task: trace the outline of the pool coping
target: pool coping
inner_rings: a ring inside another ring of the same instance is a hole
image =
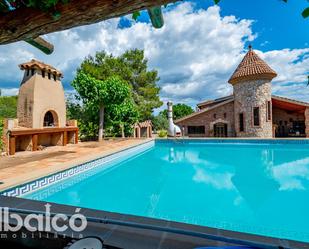
[[[125,151],[156,141],[153,139],[148,139],[146,140],[142,140],[141,142],[140,140],[138,144],[133,144],[125,146],[119,149],[114,150],[100,154],[98,154],[85,158],[81,160],[74,160],[66,162],[64,166],[60,169],[57,170],[57,169],[53,172],[46,172],[46,174],[42,174],[41,176],[30,177],[26,179],[24,179],[15,184],[13,184],[4,187],[0,185],[0,196],[7,192],[11,191],[14,189],[22,187],[22,186],[30,184],[36,181],[39,181],[45,178],[68,171],[81,166],[87,164],[115,155],[118,153],[125,152]],[[69,175],[72,176],[74,175]]]
[[[153,249],[158,248],[165,249],[169,248],[178,249],[192,249],[197,247],[214,246],[222,246],[233,245],[229,243],[186,235],[172,233],[161,231],[145,230],[137,228],[106,224],[89,223],[87,228],[83,233],[83,237],[91,236],[99,237],[108,245],[121,248],[132,248],[137,249],[144,248]],[[117,220],[123,222],[132,222],[143,225],[149,225],[175,229],[185,230],[217,236],[227,237],[238,240],[244,240],[272,246],[272,248],[285,249],[283,248],[304,249],[309,249],[309,243],[298,241],[283,239],[227,230],[172,221],[118,213],[97,210],[85,208],[81,208],[79,212],[87,217]],[[30,210],[34,212],[45,212],[47,202],[30,200],[20,198],[0,196],[0,207],[16,208],[22,210]],[[49,203],[51,205],[51,212],[72,215],[76,213],[75,211],[78,207],[53,203]]]

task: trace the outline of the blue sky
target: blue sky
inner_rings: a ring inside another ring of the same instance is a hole
[[[251,0],[247,1],[241,0],[222,0],[220,4],[222,15],[234,15],[241,19],[247,19],[256,20],[253,26],[253,30],[259,33],[259,37],[254,42],[254,46],[258,49],[266,49],[268,50],[290,48],[298,48],[306,46],[309,47],[309,20],[302,18],[301,14],[304,9],[309,6],[309,2],[305,0],[290,0],[287,4],[280,0]],[[208,7],[210,1],[197,1],[198,5],[202,7]],[[270,42],[261,47],[261,45],[266,41]]]
[[[301,14],[304,9],[309,6],[309,1],[303,0],[296,0],[285,3],[281,0],[221,0],[220,4],[222,16],[231,15],[235,15],[237,18],[254,20],[253,30],[259,33],[259,37],[254,42],[254,48],[267,50],[289,48],[297,48],[305,46],[309,47],[309,20],[301,17]],[[195,3],[195,8],[198,12],[199,9],[206,9],[211,6],[213,6],[213,0],[196,0],[190,2]],[[145,11],[139,19],[141,21],[148,22],[149,20],[147,13]],[[171,4],[167,7],[170,9],[174,8],[178,4]]]
[[[55,52],[51,55],[45,55],[23,42],[0,46],[0,87],[6,95],[16,94],[22,75],[17,65],[33,58],[52,64],[64,72],[63,84],[67,92],[71,92],[70,82],[74,76],[76,68],[87,55],[99,50],[103,50],[116,55],[123,53],[126,49],[137,48],[144,49],[150,67],[159,71],[160,78],[161,96],[164,101],[170,99],[176,102],[183,102],[193,106],[198,102],[204,99],[220,97],[231,93],[231,87],[227,84],[227,80],[245,54],[248,44],[251,43],[258,54],[276,70],[279,76],[273,81],[273,92],[276,94],[309,101],[309,89],[306,85],[306,76],[309,72],[309,19],[304,19],[300,16],[302,11],[309,3],[305,0],[291,0],[286,4],[280,0],[222,0],[218,6],[214,6],[212,0],[184,1],[170,5],[164,9],[165,25],[162,29],[158,30],[151,27],[147,13],[143,12],[138,22],[134,22],[130,16],[110,20],[101,23],[46,35],[45,37],[55,45]]]

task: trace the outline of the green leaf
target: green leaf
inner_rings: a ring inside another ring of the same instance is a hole
[[[302,12],[302,16],[305,18],[308,18],[309,16],[309,7],[308,7]]]
[[[214,0],[214,3],[217,4],[221,1],[219,0]]]
[[[132,14],[132,18],[136,21],[137,21],[138,17],[141,15],[139,11],[137,11]]]
[[[287,0],[281,0],[284,1],[286,3],[289,1]]]

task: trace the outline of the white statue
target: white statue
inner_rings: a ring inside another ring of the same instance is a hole
[[[174,124],[173,119],[173,114],[172,105],[173,105],[171,101],[168,101],[167,103],[168,123],[168,136],[174,137],[177,136],[181,136],[181,131],[180,127]]]

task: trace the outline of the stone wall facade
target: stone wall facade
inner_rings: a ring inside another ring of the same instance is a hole
[[[31,77],[27,77],[25,73],[24,79],[21,84],[19,91],[17,107],[17,117],[19,121],[19,126],[23,127],[32,128],[33,126],[33,114],[34,94],[35,81],[36,77],[35,76]]]
[[[234,104],[232,100],[231,102],[224,104],[206,112],[200,114],[187,119],[182,121],[176,122],[176,123],[184,132],[186,136],[197,137],[213,137],[214,135],[213,128],[216,123],[223,123],[227,124],[227,136],[231,137],[235,136],[234,119]],[[188,126],[205,126],[205,134],[188,134]]]
[[[272,120],[267,120],[267,103],[269,100],[271,104],[271,82],[267,80],[254,80],[238,83],[233,85],[234,97],[234,115],[236,135],[238,137],[257,137],[270,138],[273,136],[272,125]],[[257,126],[254,125],[253,113],[254,107],[259,107],[259,125]],[[240,131],[239,116],[240,113],[243,113],[244,117],[244,131]]]
[[[309,138],[309,108],[308,106],[305,110],[304,116],[305,118],[305,129],[306,137]]]

